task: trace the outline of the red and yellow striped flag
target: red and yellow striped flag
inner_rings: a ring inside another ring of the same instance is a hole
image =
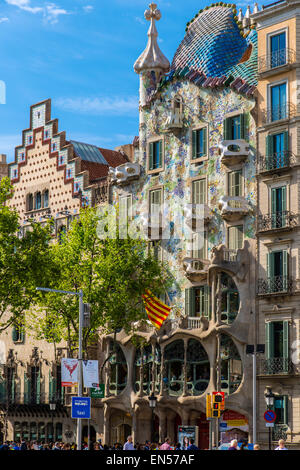
[[[143,294],[144,303],[147,314],[150,321],[155,327],[159,329],[168,316],[172,308],[168,306],[156,297],[155,297],[148,289],[144,295]]]

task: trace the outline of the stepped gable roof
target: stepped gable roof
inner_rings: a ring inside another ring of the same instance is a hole
[[[230,5],[213,5],[199,12],[196,16],[188,25],[185,36],[178,48],[173,59],[170,72],[161,80],[160,88],[174,78],[185,78],[200,86],[212,88],[220,86],[228,86],[248,96],[252,95],[256,89],[257,81],[257,34],[254,28],[245,33],[241,28],[235,9]]]

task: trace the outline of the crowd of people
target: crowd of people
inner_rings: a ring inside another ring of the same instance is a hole
[[[163,450],[186,450],[190,451],[199,450],[193,439],[189,439],[187,443],[183,446],[178,442],[176,443],[171,443],[170,438],[166,437],[164,443],[152,443],[146,440],[143,444],[139,443],[133,444],[133,440],[132,436],[128,436],[127,440],[124,445],[120,443],[115,443],[113,446],[103,445],[100,439],[89,446],[84,442],[82,446],[82,450],[91,450],[98,451],[102,450],[107,451],[133,450],[140,451],[144,450],[148,451]],[[48,451],[52,450],[63,451],[73,451],[77,450],[77,445],[74,443],[52,442],[54,443],[42,443],[37,441],[31,442],[21,441],[23,442],[5,441],[0,447],[0,451],[14,451],[19,450],[23,451],[38,450],[44,450]],[[239,446],[238,441],[235,439],[231,441],[228,450],[248,450],[247,443],[243,441]],[[285,440],[279,439],[278,446],[273,450],[288,450],[285,445]],[[252,450],[260,450],[259,444],[255,444]]]

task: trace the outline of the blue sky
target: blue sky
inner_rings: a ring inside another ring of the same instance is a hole
[[[7,153],[9,162],[13,160],[15,146],[21,144],[21,131],[29,126],[29,109],[30,105],[48,98],[52,98],[52,118],[59,118],[59,131],[66,131],[67,138],[91,143],[108,148],[131,142],[134,136],[138,134],[138,77],[133,70],[133,64],[146,46],[148,23],[144,18],[144,11],[150,2],[145,0],[0,0],[0,79],[7,85],[6,104],[0,104],[0,153]],[[162,12],[162,18],[158,23],[159,45],[170,61],[185,33],[186,24],[199,10],[210,3],[202,0],[157,0],[158,6]],[[245,8],[248,2],[242,0],[237,5]]]

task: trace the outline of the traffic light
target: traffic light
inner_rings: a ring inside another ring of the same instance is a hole
[[[212,417],[216,418],[220,418],[221,414],[221,411],[223,411],[225,407],[225,398],[224,400],[225,394],[222,392],[213,392],[212,414]]]

